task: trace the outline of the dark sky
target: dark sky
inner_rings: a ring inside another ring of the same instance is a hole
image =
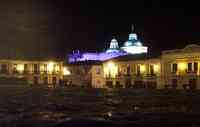
[[[127,40],[130,30],[131,24],[135,24],[135,30],[143,44],[149,46],[150,50],[155,52],[157,51],[175,48],[181,48],[190,43],[198,43],[200,39],[200,16],[193,16],[198,14],[198,8],[193,7],[192,11],[196,11],[192,16],[188,14],[188,10],[192,10],[187,7],[181,7],[175,8],[176,4],[164,3],[157,0],[138,0],[139,2],[135,0],[130,1],[104,0],[99,1],[95,0],[26,0],[7,0],[3,2],[0,0],[0,56],[7,57],[19,57],[23,56],[30,57],[34,57],[39,56],[44,57],[49,56],[64,57],[68,53],[76,49],[92,51],[100,51],[108,47],[109,43],[113,36],[116,37],[121,45]],[[172,6],[166,7],[169,5],[174,5]]]

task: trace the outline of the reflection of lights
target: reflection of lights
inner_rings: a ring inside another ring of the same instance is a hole
[[[17,67],[17,71],[22,72],[24,71],[24,65],[22,64],[18,64]]]
[[[71,73],[66,66],[65,68],[64,66],[63,71],[63,75],[70,75]]]
[[[64,120],[69,121],[73,118],[69,117],[68,117]]]
[[[135,111],[139,110],[139,107],[138,106],[134,106],[133,108]]]
[[[115,78],[116,74],[117,76],[118,69],[117,64],[116,66],[113,62],[109,62],[104,68],[104,70],[105,76],[109,76],[113,78]]]
[[[112,117],[112,112],[111,111],[106,114],[110,117]]]
[[[47,66],[47,70],[51,73],[53,71],[54,67],[54,63],[53,62],[49,62]]]
[[[185,64],[187,63],[179,63],[178,66],[179,70],[182,71],[186,70],[187,65]]]

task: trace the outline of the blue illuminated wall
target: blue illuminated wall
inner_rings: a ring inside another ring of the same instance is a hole
[[[71,63],[74,62],[83,61],[87,61],[91,60],[96,61],[103,61],[111,59],[117,57],[127,55],[127,53],[123,52],[112,52],[106,53],[108,52],[95,53],[91,53],[87,52],[83,53],[78,52],[70,55],[69,54],[69,59],[67,60]]]

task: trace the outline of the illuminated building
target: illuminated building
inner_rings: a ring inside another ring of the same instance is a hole
[[[182,49],[177,49],[173,50],[165,51],[162,52],[162,61],[164,68],[163,72],[165,72],[165,74],[163,74],[164,83],[163,83],[165,87],[181,89],[181,88],[188,89],[190,88],[195,89],[200,89],[200,85],[199,87],[200,81],[200,46],[195,44],[191,44]]]
[[[140,54],[129,54],[123,55],[110,59],[103,61],[83,61],[72,63],[64,64],[64,60],[30,60],[0,59],[0,84],[3,78],[8,78],[9,81],[14,79],[14,84],[18,83],[18,79],[27,81],[26,85],[29,84],[51,86],[60,85],[60,80],[64,81],[66,86],[79,86],[83,87],[104,88],[130,88],[137,89],[141,88],[152,89],[200,89],[200,45],[191,44],[182,49],[177,49],[173,50],[163,51],[161,55],[156,56],[152,56],[146,53]],[[117,44],[114,39],[110,47],[113,51],[112,53],[117,52],[118,48]]]
[[[32,84],[37,85],[42,84],[46,86],[50,86],[57,85],[59,84],[59,80],[62,80],[64,74],[67,74],[67,70],[65,69],[64,71],[64,64],[63,60],[23,60],[25,59],[21,60],[17,59],[18,60],[12,59],[1,59],[0,62],[0,79],[4,78],[8,78],[8,80],[17,80],[13,83],[16,83],[21,80],[25,81],[28,84]]]
[[[104,62],[100,65],[94,65],[91,70],[92,72],[92,86],[96,88],[133,88],[138,89],[136,88],[165,89],[200,89],[200,45],[191,44],[182,49],[178,49],[166,51],[162,51],[162,55],[154,57],[150,56],[146,54],[138,54],[126,56],[121,56]],[[102,73],[96,73],[97,70]]]
[[[145,54],[136,54],[134,55],[122,56],[114,59],[103,62],[102,65],[95,65],[92,69],[94,72],[97,68],[101,68],[103,73],[101,77],[99,77],[97,73],[94,73],[92,81],[94,87],[98,87],[103,88],[107,87],[116,88],[159,88],[161,83],[160,79],[161,77],[161,69],[160,71],[161,64],[161,60],[157,57],[149,57]],[[101,86],[97,83],[99,82],[103,83],[101,85],[103,86]]]
[[[117,57],[127,55],[127,53],[121,52],[111,52],[107,53],[107,52],[96,53],[92,53],[88,52],[84,53],[77,52],[75,53],[71,54],[73,55],[69,55],[69,57],[68,62],[72,63],[76,62],[85,61],[103,61],[111,59]]]

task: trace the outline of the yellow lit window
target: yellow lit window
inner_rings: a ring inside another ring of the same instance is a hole
[[[140,65],[140,69],[141,73],[144,73],[146,69],[145,66],[146,65]]]
[[[104,72],[106,77],[110,77],[115,78],[118,72],[118,68],[117,65],[112,62],[109,62],[104,68]]]
[[[63,70],[63,75],[70,75],[71,73],[67,67],[64,67]]]
[[[47,66],[47,69],[49,73],[52,73],[54,69],[54,63],[53,62],[49,62]]]
[[[22,64],[18,64],[17,67],[17,71],[21,73],[24,71],[24,65]]]
[[[184,62],[178,64],[178,69],[181,71],[185,71],[187,67],[186,63],[182,63]]]

